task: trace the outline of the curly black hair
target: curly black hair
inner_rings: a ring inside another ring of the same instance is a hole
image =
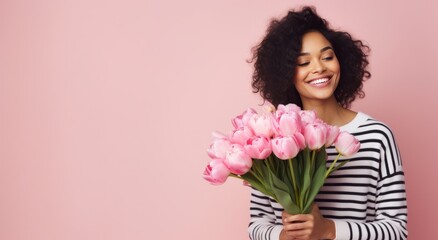
[[[331,43],[341,68],[340,79],[334,94],[338,103],[345,108],[349,108],[358,95],[362,99],[365,95],[362,89],[363,87],[363,81],[371,77],[370,72],[366,69],[369,63],[367,59],[370,49],[362,41],[353,39],[349,33],[331,29],[328,22],[317,14],[315,8],[311,6],[304,6],[301,11],[289,11],[287,15],[281,19],[275,19],[271,21],[266,34],[261,43],[252,48],[252,58],[249,62],[254,62],[254,72],[252,78],[253,93],[259,92],[263,99],[269,101],[275,106],[282,104],[294,103],[301,107],[303,106],[299,95],[293,84],[293,79],[296,66],[296,61],[301,49],[303,35],[308,32],[313,31],[318,31]]]

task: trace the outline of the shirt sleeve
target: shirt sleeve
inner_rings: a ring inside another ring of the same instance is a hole
[[[276,224],[277,217],[275,214],[275,210],[273,206],[270,198],[252,187],[251,193],[250,210],[250,221],[248,229],[249,237],[252,240],[278,240],[283,226],[280,224]]]
[[[375,220],[371,222],[356,222],[350,221],[334,220],[336,228],[336,239],[344,240],[345,239],[357,240],[362,239],[407,239],[407,204],[405,186],[405,179],[399,152],[392,133],[388,127],[384,126],[381,130],[381,141],[382,145],[380,150],[381,160],[379,172],[380,176],[377,185],[375,206],[376,216]]]

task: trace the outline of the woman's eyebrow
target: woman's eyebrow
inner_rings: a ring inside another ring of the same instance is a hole
[[[329,46],[322,48],[320,51],[321,53],[325,51],[332,49],[330,50],[332,50],[334,49],[330,46]]]
[[[332,49],[330,50],[332,50],[334,49],[330,46],[329,46],[322,48],[320,51],[321,53],[325,51]],[[298,56],[309,55],[311,54],[307,52],[303,52],[299,54],[298,55]]]

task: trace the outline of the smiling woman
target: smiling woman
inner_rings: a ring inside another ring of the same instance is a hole
[[[328,178],[315,200],[311,214],[290,215],[273,199],[253,188],[251,196],[251,218],[248,230],[251,239],[282,239],[407,239],[407,209],[404,176],[399,152],[391,130],[388,126],[364,113],[349,110],[351,103],[358,97],[363,97],[362,83],[371,76],[367,69],[368,62],[367,57],[368,48],[359,40],[353,39],[349,33],[331,29],[327,21],[318,16],[314,8],[306,7],[299,11],[291,11],[282,19],[272,21],[266,35],[260,44],[254,48],[253,60],[255,67],[252,85],[255,92],[259,92],[264,99],[276,105],[294,103],[306,110],[314,110],[318,118],[331,125],[337,126],[343,131],[349,132],[359,140],[361,145],[357,153],[349,157],[349,161]],[[327,167],[333,162],[336,155],[335,147],[327,147]]]
[[[330,29],[326,20],[316,16],[314,10],[308,7],[299,12],[291,12],[282,19],[272,21],[265,37],[260,44],[253,49],[253,60],[255,68],[252,85],[255,92],[260,92],[261,96],[275,105],[293,102],[303,108],[301,98],[291,80],[297,74],[296,70],[307,65],[313,65],[316,61],[311,61],[315,54],[321,54],[321,60],[315,63],[330,62],[330,57],[336,58],[341,67],[339,75],[340,86],[336,88],[334,95],[337,101],[344,107],[348,108],[356,98],[365,96],[362,90],[364,80],[372,77],[367,69],[368,63],[367,56],[369,49],[362,41],[353,39],[349,33]],[[320,49],[312,49],[319,40]],[[322,35],[324,38],[313,38],[314,35]],[[308,40],[306,46],[302,44],[304,40]],[[312,56],[310,50],[316,51]]]

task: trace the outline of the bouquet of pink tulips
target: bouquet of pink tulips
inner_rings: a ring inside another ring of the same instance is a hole
[[[356,138],[347,132],[340,132],[338,127],[329,125],[317,118],[315,112],[302,110],[294,104],[278,105],[277,110],[262,114],[258,114],[254,109],[248,109],[240,115],[231,120],[235,128],[227,135],[216,132],[213,133],[214,140],[207,152],[211,159],[203,174],[204,179],[215,185],[223,184],[229,176],[241,179],[256,189],[276,200],[289,214],[309,213],[315,197],[329,175],[348,161],[337,162],[340,156],[350,156],[358,151],[360,144]],[[325,148],[334,144],[338,153],[337,158],[327,167],[327,154]]]

